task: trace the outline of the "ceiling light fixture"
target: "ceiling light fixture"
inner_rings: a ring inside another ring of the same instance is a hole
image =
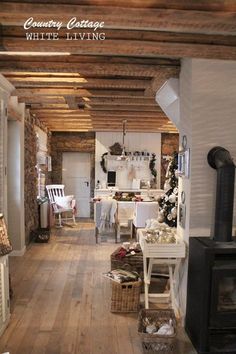
[[[123,120],[123,130],[122,135],[123,133],[122,138],[122,151],[121,155],[117,157],[117,160],[122,161],[127,161],[129,159],[127,155],[126,156],[125,146],[125,142],[126,130],[126,126],[127,120]]]

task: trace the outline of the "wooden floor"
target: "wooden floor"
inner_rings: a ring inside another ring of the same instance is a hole
[[[61,354],[142,354],[142,348],[137,332],[137,314],[114,314],[110,312],[110,282],[101,275],[110,268],[110,255],[118,246],[113,242],[103,242],[98,245],[95,244],[94,229],[92,222],[79,222],[76,228],[67,227],[55,231],[48,244],[41,244],[31,243],[23,257],[10,257],[10,269],[14,294],[11,304],[11,319],[8,327],[0,339],[0,353],[8,351],[12,354]],[[191,354],[195,353],[184,333],[181,333],[174,354]]]

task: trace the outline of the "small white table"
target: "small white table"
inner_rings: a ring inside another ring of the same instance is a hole
[[[145,293],[145,308],[148,309],[149,307],[149,297],[155,297],[163,300],[169,298],[171,302],[171,305],[176,315],[178,315],[178,309],[179,307],[176,300],[175,291],[175,284],[179,269],[181,261],[185,256],[186,250],[185,243],[181,241],[175,244],[148,243],[146,242],[145,237],[146,229],[138,229],[138,237],[141,247],[143,254],[144,283]],[[168,265],[168,273],[170,285],[170,293],[161,293],[149,294],[149,287],[151,280],[152,271],[153,265]],[[149,263],[147,261],[149,258]]]

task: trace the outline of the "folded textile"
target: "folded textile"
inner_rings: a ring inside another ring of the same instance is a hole
[[[139,274],[136,272],[132,271],[132,272],[121,269],[116,269],[104,274],[103,275],[111,280],[112,280],[119,283],[130,282],[136,281],[139,280]]]
[[[125,257],[127,253],[127,250],[123,248],[120,248],[118,252],[115,256],[116,259],[121,259]]]

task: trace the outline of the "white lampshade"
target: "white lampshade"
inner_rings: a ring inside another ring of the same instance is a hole
[[[179,79],[175,78],[169,78],[171,79],[167,80],[157,92],[156,95],[156,101],[170,120],[172,121],[174,125],[178,128],[179,124],[180,115],[179,100]]]

